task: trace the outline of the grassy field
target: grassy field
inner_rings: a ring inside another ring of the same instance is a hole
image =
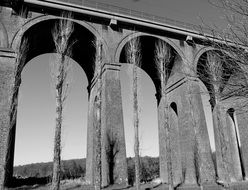
[[[87,185],[82,179],[77,179],[73,180],[65,180],[61,181],[61,190],[93,190],[92,186]],[[46,184],[48,185],[42,185],[24,186],[15,188],[11,188],[8,190],[26,190],[30,189],[37,190],[49,190],[50,186],[50,184]],[[125,190],[123,189],[130,190],[135,190],[135,187],[131,186],[112,185],[103,189],[106,190]],[[151,182],[152,183],[142,184],[141,187],[143,189],[166,189],[166,187],[161,185],[156,184]]]

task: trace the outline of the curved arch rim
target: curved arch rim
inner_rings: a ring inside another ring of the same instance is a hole
[[[27,21],[23,26],[22,28],[17,31],[13,38],[11,42],[10,47],[15,50],[18,49],[21,40],[25,33],[26,32],[38,23],[50,20],[62,19],[62,17],[57,16],[45,15],[41,15],[43,16],[39,16]],[[110,60],[110,57],[108,51],[108,46],[106,41],[100,34],[95,27],[94,27],[86,22],[78,20],[70,19],[71,21],[78,24],[86,29],[90,32],[97,38],[99,38],[103,40],[103,47],[106,57],[107,60]]]
[[[120,58],[121,52],[126,44],[127,44],[127,42],[136,37],[143,36],[145,36],[157,38],[162,40],[169,44],[177,53],[180,57],[181,59],[185,57],[183,53],[177,45],[173,42],[167,38],[155,35],[148,34],[140,32],[134,32],[124,37],[119,43],[116,49],[114,56],[114,61],[118,63]]]

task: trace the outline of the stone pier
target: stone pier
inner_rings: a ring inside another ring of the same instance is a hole
[[[120,69],[120,64],[110,64],[106,63],[103,68],[102,79],[102,133],[101,131],[102,137],[102,186],[106,186],[110,184],[116,183],[121,184],[127,184],[127,170],[126,153],[124,133],[123,113],[122,108],[121,90],[119,73]],[[90,105],[89,110],[88,140],[87,161],[87,172],[86,176],[88,181],[92,182],[94,176],[93,169],[94,165],[93,165],[95,156],[94,153],[94,149],[93,138],[94,132],[92,129],[93,122],[92,119],[93,109]],[[96,94],[96,85],[92,88],[91,93],[90,102],[94,99],[94,95]]]
[[[4,48],[6,49],[0,49],[0,106],[0,189],[4,185],[8,185],[11,181],[12,176],[13,172],[14,148],[15,144],[15,122],[10,129],[10,108],[12,93],[12,86],[14,79],[13,75],[15,60],[15,54],[12,50]]]

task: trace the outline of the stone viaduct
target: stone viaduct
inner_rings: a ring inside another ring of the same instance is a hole
[[[102,185],[105,186],[111,183],[127,183],[127,169],[120,78],[119,72],[122,64],[126,64],[125,51],[126,44],[133,38],[139,37],[141,42],[142,62],[141,68],[149,75],[155,85],[157,102],[159,130],[160,177],[165,184],[168,179],[165,140],[163,103],[160,92],[160,83],[157,69],[154,62],[154,56],[155,42],[160,39],[169,44],[173,51],[173,57],[170,63],[170,76],[166,85],[168,112],[171,131],[171,143],[173,163],[174,185],[184,187],[199,187],[200,185],[217,184],[217,181],[225,181],[231,184],[238,182],[246,183],[248,175],[248,131],[246,114],[237,114],[235,108],[235,101],[228,99],[221,102],[221,109],[215,109],[216,105],[212,103],[215,136],[216,162],[213,162],[209,138],[200,91],[201,87],[207,89],[203,79],[197,77],[197,72],[206,62],[206,53],[215,49],[204,45],[203,41],[205,37],[187,25],[183,26],[178,22],[168,24],[169,20],[134,11],[130,12],[127,10],[108,5],[98,4],[98,9],[94,8],[94,3],[90,1],[73,0],[68,4],[61,1],[19,0],[1,0],[0,5],[0,183],[7,187],[11,182],[13,169],[15,134],[15,126],[10,128],[11,87],[15,78],[13,72],[16,64],[21,64],[17,60],[18,51],[25,37],[28,41],[28,48],[25,58],[18,59],[24,61],[24,65],[33,58],[41,54],[54,52],[55,47],[52,40],[51,31],[55,23],[60,19],[61,11],[72,11],[74,16],[73,21],[75,29],[71,38],[78,40],[73,49],[72,57],[82,68],[86,73],[89,84],[88,90],[89,94],[87,144],[87,180],[92,183],[94,176],[94,169],[95,157],[93,135],[95,97],[97,92],[95,86],[98,77],[94,75],[94,61],[95,49],[91,42],[97,37],[103,38],[104,62],[102,78],[103,82],[102,139]],[[221,121],[215,116],[221,114]],[[85,6],[81,2],[88,3],[89,7]]]

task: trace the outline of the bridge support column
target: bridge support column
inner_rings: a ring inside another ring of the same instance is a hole
[[[170,136],[169,134],[170,141],[172,162],[173,181],[174,186],[178,186],[178,185],[182,184],[183,181],[181,180],[183,179],[182,172],[182,167],[181,152],[180,143],[179,138],[180,140],[179,132],[177,107],[173,107],[173,103],[172,105],[170,101],[169,109],[168,107],[169,121],[169,130]],[[178,106],[175,103],[174,101],[174,106]]]
[[[167,122],[162,118],[165,118],[164,113],[169,115],[168,115],[170,127],[170,132],[172,156],[173,178],[174,185],[180,185],[181,182],[184,185],[189,185],[206,184],[215,183],[215,170],[211,154],[210,144],[202,101],[201,98],[199,86],[197,81],[187,80],[185,84],[182,85],[176,94],[168,94],[168,100],[173,99],[172,97],[180,96],[175,99],[180,102],[181,109],[178,110],[178,117],[172,112],[172,108],[170,107],[163,112],[162,108],[164,107],[162,100],[159,105],[159,133],[160,155],[160,176],[163,183],[168,183],[168,176],[167,165],[165,139],[165,130],[163,127],[163,122]],[[178,133],[175,128],[178,126]]]
[[[181,91],[180,89],[182,108],[181,113],[179,116],[180,136],[182,155],[182,168],[184,180],[184,184],[187,185],[202,184],[215,183],[215,171],[213,162],[211,154],[210,144],[204,112],[198,83],[199,82],[189,78]]]
[[[233,123],[235,122],[230,117],[227,112],[227,108],[221,103],[215,105],[213,113],[214,129],[215,138],[216,154],[217,172],[218,176],[218,180],[219,180],[225,183],[233,182],[237,181],[242,180],[242,174],[240,158],[238,150],[238,146],[236,134],[234,127],[235,127]]]
[[[15,125],[10,129],[10,114],[9,116],[11,98],[12,94],[11,93],[11,85],[14,79],[13,74],[15,59],[14,52],[4,49],[0,49],[0,105],[0,189],[1,189],[9,184],[12,177],[13,171],[14,150],[15,136]]]
[[[248,123],[247,112],[248,110],[242,110],[241,112],[237,111],[236,115],[238,127],[240,140],[241,147],[240,145],[241,155],[241,159],[243,168],[244,176],[242,176],[246,179],[244,180],[248,180],[248,137]]]
[[[236,181],[240,181],[243,179],[241,165],[241,158],[239,152],[239,147],[237,134],[236,127],[238,127],[234,125],[238,124],[235,121],[235,116],[236,114],[233,109],[231,109],[227,111],[226,112],[227,132],[228,132],[230,150],[231,155],[230,160],[231,158],[232,173],[233,177]]]
[[[160,171],[160,176],[162,183],[168,183],[168,173],[167,166],[166,149],[166,132],[164,127],[165,125],[164,121],[165,122],[166,122],[164,118],[165,118],[165,114],[169,113],[168,112],[168,109],[164,111],[165,107],[163,99],[161,99],[158,106],[158,122],[159,130],[158,128],[159,134],[159,161],[160,167],[159,165]]]
[[[176,186],[182,183],[182,175],[181,156],[179,140],[181,138],[179,137],[178,124],[178,116],[176,112],[172,108],[172,107],[168,104],[172,102],[166,102],[167,106],[164,105],[165,101],[161,99],[158,106],[158,115],[159,137],[159,150],[160,178],[163,184],[164,183],[168,183],[168,168],[166,143],[166,139],[165,122],[168,122],[169,127],[170,139],[170,148],[171,152],[172,166],[173,184]]]
[[[120,68],[120,64],[105,64],[103,68],[102,81],[102,120],[102,131],[101,129],[102,139],[101,138],[102,146],[102,186],[106,186],[113,183],[122,184],[127,184],[127,172],[126,151],[124,133],[123,113],[122,106],[120,79],[119,72]],[[94,121],[92,121],[93,112],[94,108],[92,108],[93,102],[96,92],[95,85],[91,91],[89,107],[89,120],[88,129],[87,162],[87,170],[86,172],[88,181],[92,183],[94,178],[94,174],[93,170],[95,161],[93,137],[94,133],[93,129],[93,125]]]

